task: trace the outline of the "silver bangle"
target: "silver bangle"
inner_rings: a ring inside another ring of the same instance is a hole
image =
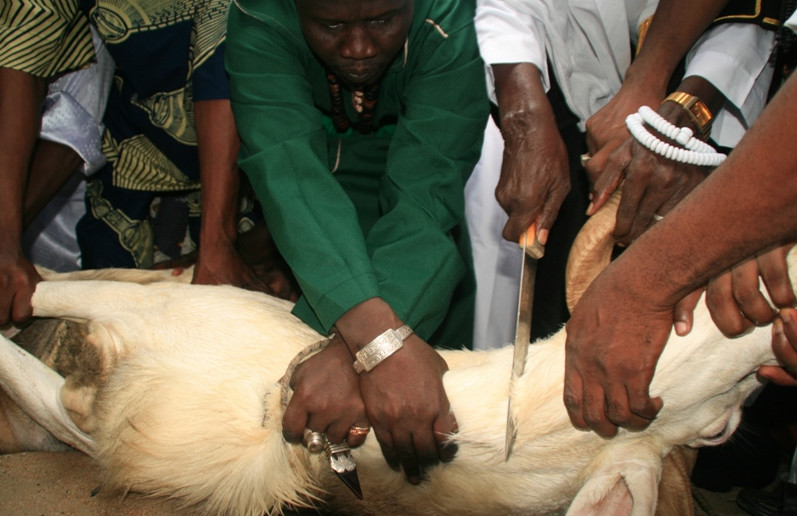
[[[389,329],[382,333],[361,349],[355,354],[356,358],[353,364],[355,370],[358,374],[372,370],[377,365],[394,353],[403,347],[403,341],[414,332],[408,325],[404,325],[397,329]]]

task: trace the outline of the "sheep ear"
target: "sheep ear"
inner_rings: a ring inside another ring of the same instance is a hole
[[[17,405],[30,417],[60,440],[88,454],[93,456],[94,444],[93,440],[79,429],[70,417],[61,400],[60,391],[65,382],[61,376],[35,357],[4,337],[0,336],[0,386]]]
[[[619,446],[607,454],[602,454],[593,461],[590,467],[592,471],[584,485],[580,489],[567,512],[567,516],[594,516],[610,514],[620,516],[633,516],[654,515],[658,493],[658,484],[661,471],[661,458],[647,448]]]
[[[629,487],[622,476],[616,474],[612,476],[603,477],[599,479],[591,478],[581,489],[568,510],[567,516],[596,516],[610,514],[620,516],[628,516],[632,514],[634,503]]]

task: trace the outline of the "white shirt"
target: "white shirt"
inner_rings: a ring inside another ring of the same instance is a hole
[[[494,87],[491,65],[500,63],[529,62],[540,68],[543,84],[547,90],[550,86],[547,55],[571,111],[578,116],[582,124],[618,92],[632,57],[631,43],[635,42],[639,26],[652,15],[657,4],[655,0],[619,2],[615,0],[539,0],[532,1],[511,0],[478,0],[475,20],[481,55],[487,65],[488,89],[494,101]]]
[[[607,103],[610,98],[619,91],[625,73],[631,61],[631,46],[637,39],[639,26],[656,11],[657,1],[569,0],[569,11],[562,8],[565,4],[562,0],[478,0],[475,20],[481,55],[487,66],[488,91],[495,102],[492,64],[528,62],[538,66],[545,89],[550,87],[548,55],[569,107],[580,119],[582,130],[586,120]],[[733,146],[763,108],[772,74],[768,61],[774,42],[774,33],[751,24],[724,24],[709,31],[700,38],[687,57],[687,76],[698,75],[715,85],[728,99],[723,113],[718,113],[711,135],[722,145]]]
[[[726,100],[722,110],[716,114],[712,126],[712,139],[722,146],[734,147],[752,123],[764,109],[774,69],[768,62],[774,45],[775,33],[752,24],[731,23],[719,25],[708,31],[698,40],[687,55],[685,77],[699,76],[709,81],[725,96]]]

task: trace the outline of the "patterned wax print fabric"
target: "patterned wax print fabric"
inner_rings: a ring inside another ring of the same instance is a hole
[[[330,89],[324,67],[308,47],[300,29],[294,0],[236,0],[230,12],[226,60],[231,83],[231,98],[242,143],[240,165],[250,178],[275,241],[303,291],[293,313],[318,330],[327,333],[341,315],[367,298],[382,297],[417,334],[432,345],[459,348],[472,346],[474,284],[470,248],[464,217],[464,185],[477,160],[489,109],[482,63],[478,53],[473,20],[475,5],[471,0],[415,0],[414,17],[404,51],[399,53],[380,82],[371,127],[365,133],[352,127],[340,133],[334,124]],[[354,123],[359,117],[345,88],[342,101],[348,118]]]
[[[117,65],[104,119],[106,130],[103,140],[103,150],[108,160],[107,166],[93,178],[87,189],[87,216],[78,224],[78,236],[83,256],[83,268],[112,267],[149,267],[157,260],[186,254],[195,248],[199,230],[199,165],[193,106],[194,101],[230,98],[228,83],[223,67],[224,41],[229,0],[80,0],[80,8],[98,32]]]
[[[79,13],[76,0],[3,0],[0,5],[0,67],[23,71],[39,77],[50,78],[87,66],[94,57],[94,49],[86,18]]]

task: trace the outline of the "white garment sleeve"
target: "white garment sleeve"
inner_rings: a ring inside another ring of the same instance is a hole
[[[475,23],[477,37],[481,55],[486,67],[488,93],[492,102],[496,102],[492,65],[511,63],[533,63],[541,72],[541,76],[546,92],[549,87],[548,73],[545,47],[543,38],[539,35],[533,19],[530,15],[520,12],[502,0],[477,0]]]
[[[792,30],[792,31],[797,32],[797,11],[790,16],[790,18],[785,21],[784,25]]]
[[[92,33],[97,61],[87,68],[70,73],[53,82],[49,87],[45,100],[41,124],[40,138],[62,144],[73,149],[84,161],[82,172],[88,176],[100,169],[105,163],[105,158],[101,151],[101,140],[104,127],[102,120],[113,75],[114,64],[109,54],[92,27]]]
[[[765,106],[773,71],[768,62],[774,43],[774,33],[752,24],[732,24],[720,24],[704,34],[694,45],[687,56],[685,76],[699,76],[711,82],[726,98],[726,102],[721,112],[717,114],[712,125],[712,138],[721,145],[731,147],[735,145]]]

